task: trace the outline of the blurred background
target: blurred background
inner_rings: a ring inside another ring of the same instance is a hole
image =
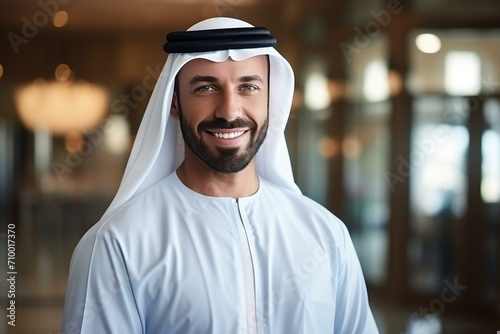
[[[345,222],[353,238],[367,282],[373,308],[381,333],[495,333],[500,330],[500,4],[497,0],[348,0],[142,0],[2,0],[0,7],[0,247],[0,333],[59,333],[70,256],[79,238],[103,213],[116,191],[141,117],[167,55],[161,50],[167,31],[183,30],[202,19],[215,16],[233,16],[270,29],[278,39],[277,49],[289,60],[296,74],[296,94],[286,134],[297,183],[305,194],[327,207]],[[16,300],[16,327],[8,325],[10,300]],[[12,282],[6,280],[15,269],[15,298],[8,297]],[[8,239],[16,233],[14,261]]]

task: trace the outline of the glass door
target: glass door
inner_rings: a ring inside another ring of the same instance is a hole
[[[443,281],[452,279],[458,275],[459,249],[459,233],[467,208],[467,176],[466,165],[469,137],[467,126],[468,114],[466,99],[435,96],[420,96],[413,101],[413,118],[411,136],[411,148],[409,162],[400,157],[401,168],[408,170],[410,182],[410,231],[408,251],[409,285],[411,290],[432,293],[442,289]]]

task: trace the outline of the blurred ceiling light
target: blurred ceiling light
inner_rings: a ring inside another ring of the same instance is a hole
[[[500,202],[500,155],[493,153],[496,152],[500,152],[500,131],[495,131],[495,129],[488,129],[483,133],[482,140],[482,146],[483,156],[482,169],[481,194],[485,203],[496,203]],[[500,112],[497,111],[496,116],[500,117]],[[490,109],[492,117],[494,114],[492,109]],[[490,122],[493,126],[494,122]],[[500,123],[499,121],[497,126],[497,128]]]
[[[66,64],[61,64],[57,66],[54,75],[55,73],[55,76],[56,80],[61,81],[67,81],[73,78],[73,73],[69,66]]]
[[[130,143],[130,128],[129,123],[126,117],[122,115],[111,115],[107,120],[109,125],[105,134],[104,141],[105,146],[111,153],[119,155],[128,152]]]
[[[53,17],[53,25],[58,28],[65,26],[67,24],[69,17],[68,13],[65,11],[59,11],[55,13]]]
[[[328,80],[324,74],[319,72],[314,72],[308,76],[305,83],[305,93],[304,100],[305,104],[309,109],[314,111],[326,109],[330,105],[331,99],[329,88]]]
[[[445,76],[444,80],[445,90],[448,94],[458,96],[473,96],[479,94],[481,89],[481,63],[479,55],[477,53],[470,51],[450,51],[445,56]]]
[[[108,103],[108,92],[104,87],[84,82],[68,83],[69,82],[52,81],[48,82],[41,79],[36,79],[33,83],[20,87],[15,94],[15,100],[19,116],[22,122],[25,126],[33,131],[39,128],[47,128],[50,133],[63,136],[72,131],[81,132],[83,133],[91,130],[96,127],[107,111]]]
[[[362,144],[360,140],[356,137],[352,136],[345,138],[342,144],[342,150],[345,157],[352,159],[359,157],[362,151]]]
[[[340,151],[340,146],[339,144],[334,138],[330,137],[323,137],[323,138],[319,140],[317,148],[319,153],[323,158],[328,159],[333,157],[337,155]]]
[[[441,48],[441,41],[439,37],[433,34],[427,33],[423,34],[421,34],[416,37],[415,42],[415,43],[417,47],[421,52],[430,54],[437,53]]]
[[[364,72],[363,83],[363,94],[366,99],[371,102],[377,102],[385,100],[389,97],[390,90],[389,87],[389,75],[386,63],[383,59],[376,59],[369,62],[365,68]]]
[[[497,177],[488,176],[481,181],[481,195],[485,203],[498,203],[500,200],[500,185],[499,178]]]

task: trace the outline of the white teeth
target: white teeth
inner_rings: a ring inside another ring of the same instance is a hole
[[[222,133],[213,133],[217,138],[230,139],[235,138],[240,136],[245,132],[243,131],[238,131],[240,132]]]

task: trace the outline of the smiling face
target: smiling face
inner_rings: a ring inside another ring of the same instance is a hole
[[[268,76],[269,66],[267,56],[256,56],[243,61],[228,60],[218,63],[203,59],[196,59],[189,62],[182,68],[178,75],[177,85],[172,104],[171,112],[174,117],[179,117],[183,137],[188,149],[186,149],[186,161],[196,163],[203,163],[216,172],[225,173],[234,173],[243,170],[253,159],[266,136],[268,123]]]

